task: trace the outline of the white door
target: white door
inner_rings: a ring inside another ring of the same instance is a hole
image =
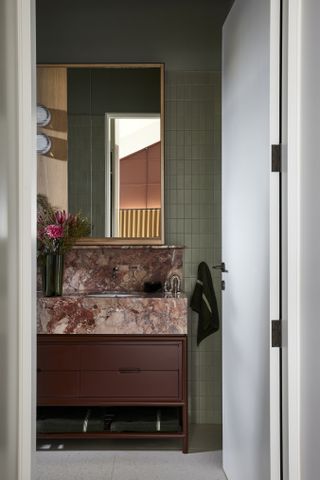
[[[279,314],[279,242],[279,198],[278,194],[279,174],[271,173],[271,144],[279,142],[279,18],[280,6],[278,0],[236,0],[223,27],[222,116],[222,258],[228,271],[222,275],[226,285],[223,294],[223,466],[229,480],[280,480],[279,350],[270,348],[270,326],[272,318],[277,319]]]

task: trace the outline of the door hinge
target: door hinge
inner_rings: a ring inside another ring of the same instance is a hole
[[[272,156],[272,164],[271,166],[272,172],[281,172],[281,144],[273,144],[272,147],[271,154],[272,152],[271,158]]]
[[[281,321],[279,320],[272,320],[272,347],[281,347],[282,345],[282,328]]]

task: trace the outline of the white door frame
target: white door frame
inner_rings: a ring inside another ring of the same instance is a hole
[[[283,288],[283,302],[286,306],[282,323],[282,412],[283,456],[283,480],[300,480],[300,348],[299,344],[300,332],[300,281],[300,185],[300,62],[300,0],[283,0],[282,33],[283,37],[282,48],[283,75],[282,80],[282,174],[282,218],[283,242],[282,246]],[[279,453],[278,432],[274,427],[276,423],[271,421],[271,480],[278,479],[279,475],[277,467],[277,450]],[[275,378],[271,377],[271,411],[274,416],[278,413],[272,406],[278,401],[280,392]],[[277,274],[276,258],[274,254],[274,265],[271,264],[271,293],[273,289],[278,291],[280,286],[276,284]],[[279,231],[271,222],[271,245],[275,252],[278,247],[276,241]],[[279,306],[275,300],[275,293],[271,298],[271,318],[276,319]],[[279,125],[271,125],[271,134],[274,139],[271,143],[278,143]],[[277,197],[279,185],[276,178],[271,181],[271,196]],[[278,353],[277,349],[271,349],[271,372],[278,361],[277,357]],[[273,220],[276,218],[275,207],[271,198],[270,209],[274,209]],[[270,107],[274,109],[278,107],[274,105]],[[276,117],[271,114],[271,119]]]
[[[34,367],[36,363],[32,359],[36,339],[35,324],[36,299],[35,288],[30,285],[35,278],[35,243],[36,235],[34,222],[35,218],[36,171],[35,158],[35,117],[34,113],[35,69],[35,0],[16,0],[16,15],[14,19],[18,33],[16,49],[19,66],[17,92],[18,103],[19,167],[17,174],[20,187],[18,214],[19,214],[19,256],[18,260],[19,276],[19,361],[16,373],[19,379],[19,432],[18,461],[19,480],[31,480],[32,457],[35,451],[32,436],[34,419],[30,419],[31,403],[35,409]],[[288,163],[287,173],[288,211],[287,223],[288,233],[287,255],[288,271],[288,315],[287,344],[288,366],[288,403],[285,407],[288,412],[288,433],[289,480],[300,480],[300,400],[300,379],[299,370],[300,362],[299,339],[300,318],[299,313],[299,277],[300,269],[299,242],[300,224],[299,220],[300,204],[299,186],[300,178],[299,164],[300,160],[299,140],[300,126],[300,0],[289,0],[288,21],[288,141],[287,145]]]
[[[282,250],[285,257],[287,283],[286,287],[287,295],[287,319],[283,319],[283,353],[286,357],[287,368],[284,379],[287,397],[282,405],[285,419],[284,432],[288,435],[284,445],[288,451],[284,451],[284,459],[287,464],[287,475],[290,480],[301,480],[300,461],[300,188],[300,101],[301,97],[300,82],[301,67],[300,54],[301,32],[301,0],[284,0],[284,5],[286,28],[286,39],[287,45],[284,52],[287,78],[283,86],[284,92],[287,96],[287,111],[282,113],[286,117],[287,129],[287,136],[284,140],[283,150],[284,156],[283,174],[286,185],[286,218],[282,219],[287,223],[284,227],[287,232],[287,243]]]
[[[32,473],[36,441],[35,436],[36,376],[36,244],[36,198],[37,188],[36,131],[36,79],[35,0],[17,0],[18,40],[18,95],[19,129],[19,300],[19,445],[19,465],[18,470],[19,480],[31,480],[35,477]]]
[[[269,225],[270,233],[270,315],[269,319],[270,325],[270,475],[272,480],[280,480],[281,476],[281,442],[280,423],[281,419],[280,406],[280,349],[272,347],[271,328],[272,320],[279,319],[280,303],[280,271],[279,267],[280,263],[280,189],[279,174],[271,171],[271,161],[270,163],[270,221]],[[281,4],[280,0],[270,0],[270,127],[270,141],[271,145],[280,143],[280,40],[281,30],[280,26],[281,18]]]

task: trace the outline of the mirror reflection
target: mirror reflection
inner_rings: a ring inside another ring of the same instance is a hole
[[[38,192],[45,194],[53,205],[71,212],[81,212],[89,218],[92,224],[91,239],[115,238],[124,240],[128,243],[141,239],[154,243],[162,243],[163,235],[163,125],[162,66],[72,66],[56,65],[52,66],[38,66],[38,103],[49,109],[51,117],[49,124],[38,128],[38,132],[45,133],[50,138],[51,148],[49,152],[38,156]]]
[[[160,116],[156,115],[136,114],[130,115],[109,114],[106,119],[107,131],[106,135],[107,141],[107,174],[106,178],[109,183],[106,189],[110,194],[106,199],[106,236],[126,238],[147,238],[160,236],[161,188],[161,152],[160,129]]]

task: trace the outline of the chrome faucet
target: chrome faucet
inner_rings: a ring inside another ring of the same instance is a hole
[[[181,292],[181,279],[179,275],[177,274],[173,274],[169,279],[169,284],[170,290],[173,295],[178,296]]]

